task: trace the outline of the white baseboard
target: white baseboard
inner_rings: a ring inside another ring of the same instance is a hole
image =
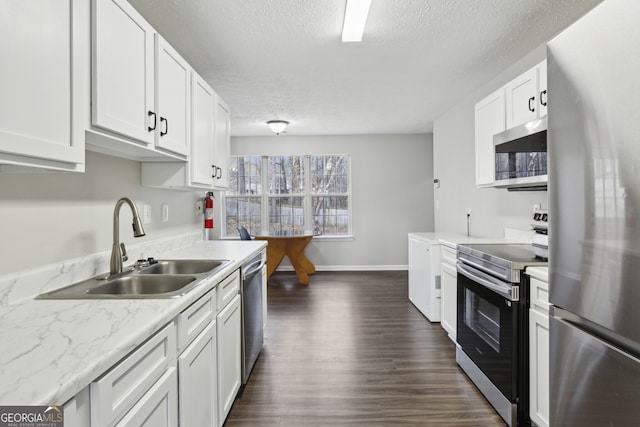
[[[408,270],[408,265],[334,265],[328,265],[320,266],[316,265],[316,271],[404,271]],[[294,271],[293,266],[279,266],[275,271]]]

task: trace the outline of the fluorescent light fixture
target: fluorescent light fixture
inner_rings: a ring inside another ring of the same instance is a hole
[[[342,36],[342,42],[361,42],[369,11],[371,0],[346,0],[346,5]]]
[[[278,135],[283,132],[288,125],[289,125],[289,121],[277,120],[272,120],[267,122],[266,122],[274,133]]]

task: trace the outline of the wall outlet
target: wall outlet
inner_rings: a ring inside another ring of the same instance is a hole
[[[542,205],[540,203],[537,203],[533,204],[533,212],[537,212],[535,211],[540,210]]]
[[[201,200],[197,200],[195,204],[195,213],[196,215],[200,215],[203,214],[204,209],[203,208],[203,201]]]
[[[471,215],[471,208],[469,208],[471,207],[467,208],[467,215]]]
[[[161,207],[162,218],[162,222],[168,222],[169,218],[169,205],[167,204],[162,204]]]
[[[151,205],[149,204],[143,204],[142,220],[143,224],[149,224],[152,222],[151,215]]]

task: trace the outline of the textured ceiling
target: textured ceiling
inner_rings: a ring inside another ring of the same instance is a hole
[[[346,0],[129,0],[132,4],[181,54],[229,105],[232,111],[232,135],[237,136],[272,135],[265,122],[274,118],[292,122],[286,132],[291,135],[378,134],[431,132],[433,120],[469,93],[572,23],[601,0],[373,0],[362,43],[341,43],[341,32]]]

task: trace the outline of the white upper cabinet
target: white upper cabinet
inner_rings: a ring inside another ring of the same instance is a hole
[[[229,185],[229,166],[231,123],[230,122],[230,110],[227,104],[218,96],[217,98],[215,112],[215,148],[213,166],[214,164],[214,186],[218,189],[228,189]]]
[[[191,114],[188,120],[190,127],[190,155],[187,162],[143,162],[141,167],[142,173],[142,185],[152,187],[168,188],[185,190],[200,189],[213,189],[215,177],[215,170],[212,165],[215,148],[215,116],[216,94],[206,82],[193,70],[191,74],[190,96],[191,104],[189,109]]]
[[[190,110],[190,86],[191,70],[189,64],[157,33],[155,37],[156,41],[156,94],[155,113],[159,115],[158,120],[158,127],[155,133],[156,148],[167,150],[179,154],[188,155],[189,145]]]
[[[42,0],[4,0],[0,17],[0,54],[3,60],[0,72],[0,171],[8,171],[30,167],[69,171],[84,171],[84,140],[85,76],[87,60],[90,13],[87,0],[61,0],[54,2]]]
[[[190,66],[180,56],[126,0],[93,0],[92,23],[92,78],[91,121],[87,139],[88,147],[96,151],[138,160],[155,159],[187,159],[189,147],[190,91]]]
[[[476,187],[489,187],[493,185],[495,178],[495,155],[493,141],[493,135],[547,115],[547,92],[546,59],[534,67],[519,76],[475,105],[475,150],[476,172]]]
[[[511,128],[546,115],[546,60],[516,78],[506,85],[506,124],[507,128]]]
[[[505,89],[501,88],[476,104],[475,109],[475,150],[476,172],[476,186],[483,187],[493,185],[495,174],[494,170],[495,166],[493,138],[494,134],[501,132],[505,130]]]
[[[125,0],[93,0],[92,53],[92,125],[135,139],[144,146],[153,147],[156,130],[160,119],[155,111],[154,86],[154,30],[134,8]]]
[[[546,60],[541,63],[537,65],[536,69],[538,74],[538,89],[539,111],[539,117],[547,116],[547,62]]]
[[[214,153],[215,135],[215,110],[216,94],[204,80],[198,75],[194,71],[192,81],[192,124],[190,170],[190,176],[192,185],[200,185],[206,188],[212,188],[214,179],[212,165]]]

